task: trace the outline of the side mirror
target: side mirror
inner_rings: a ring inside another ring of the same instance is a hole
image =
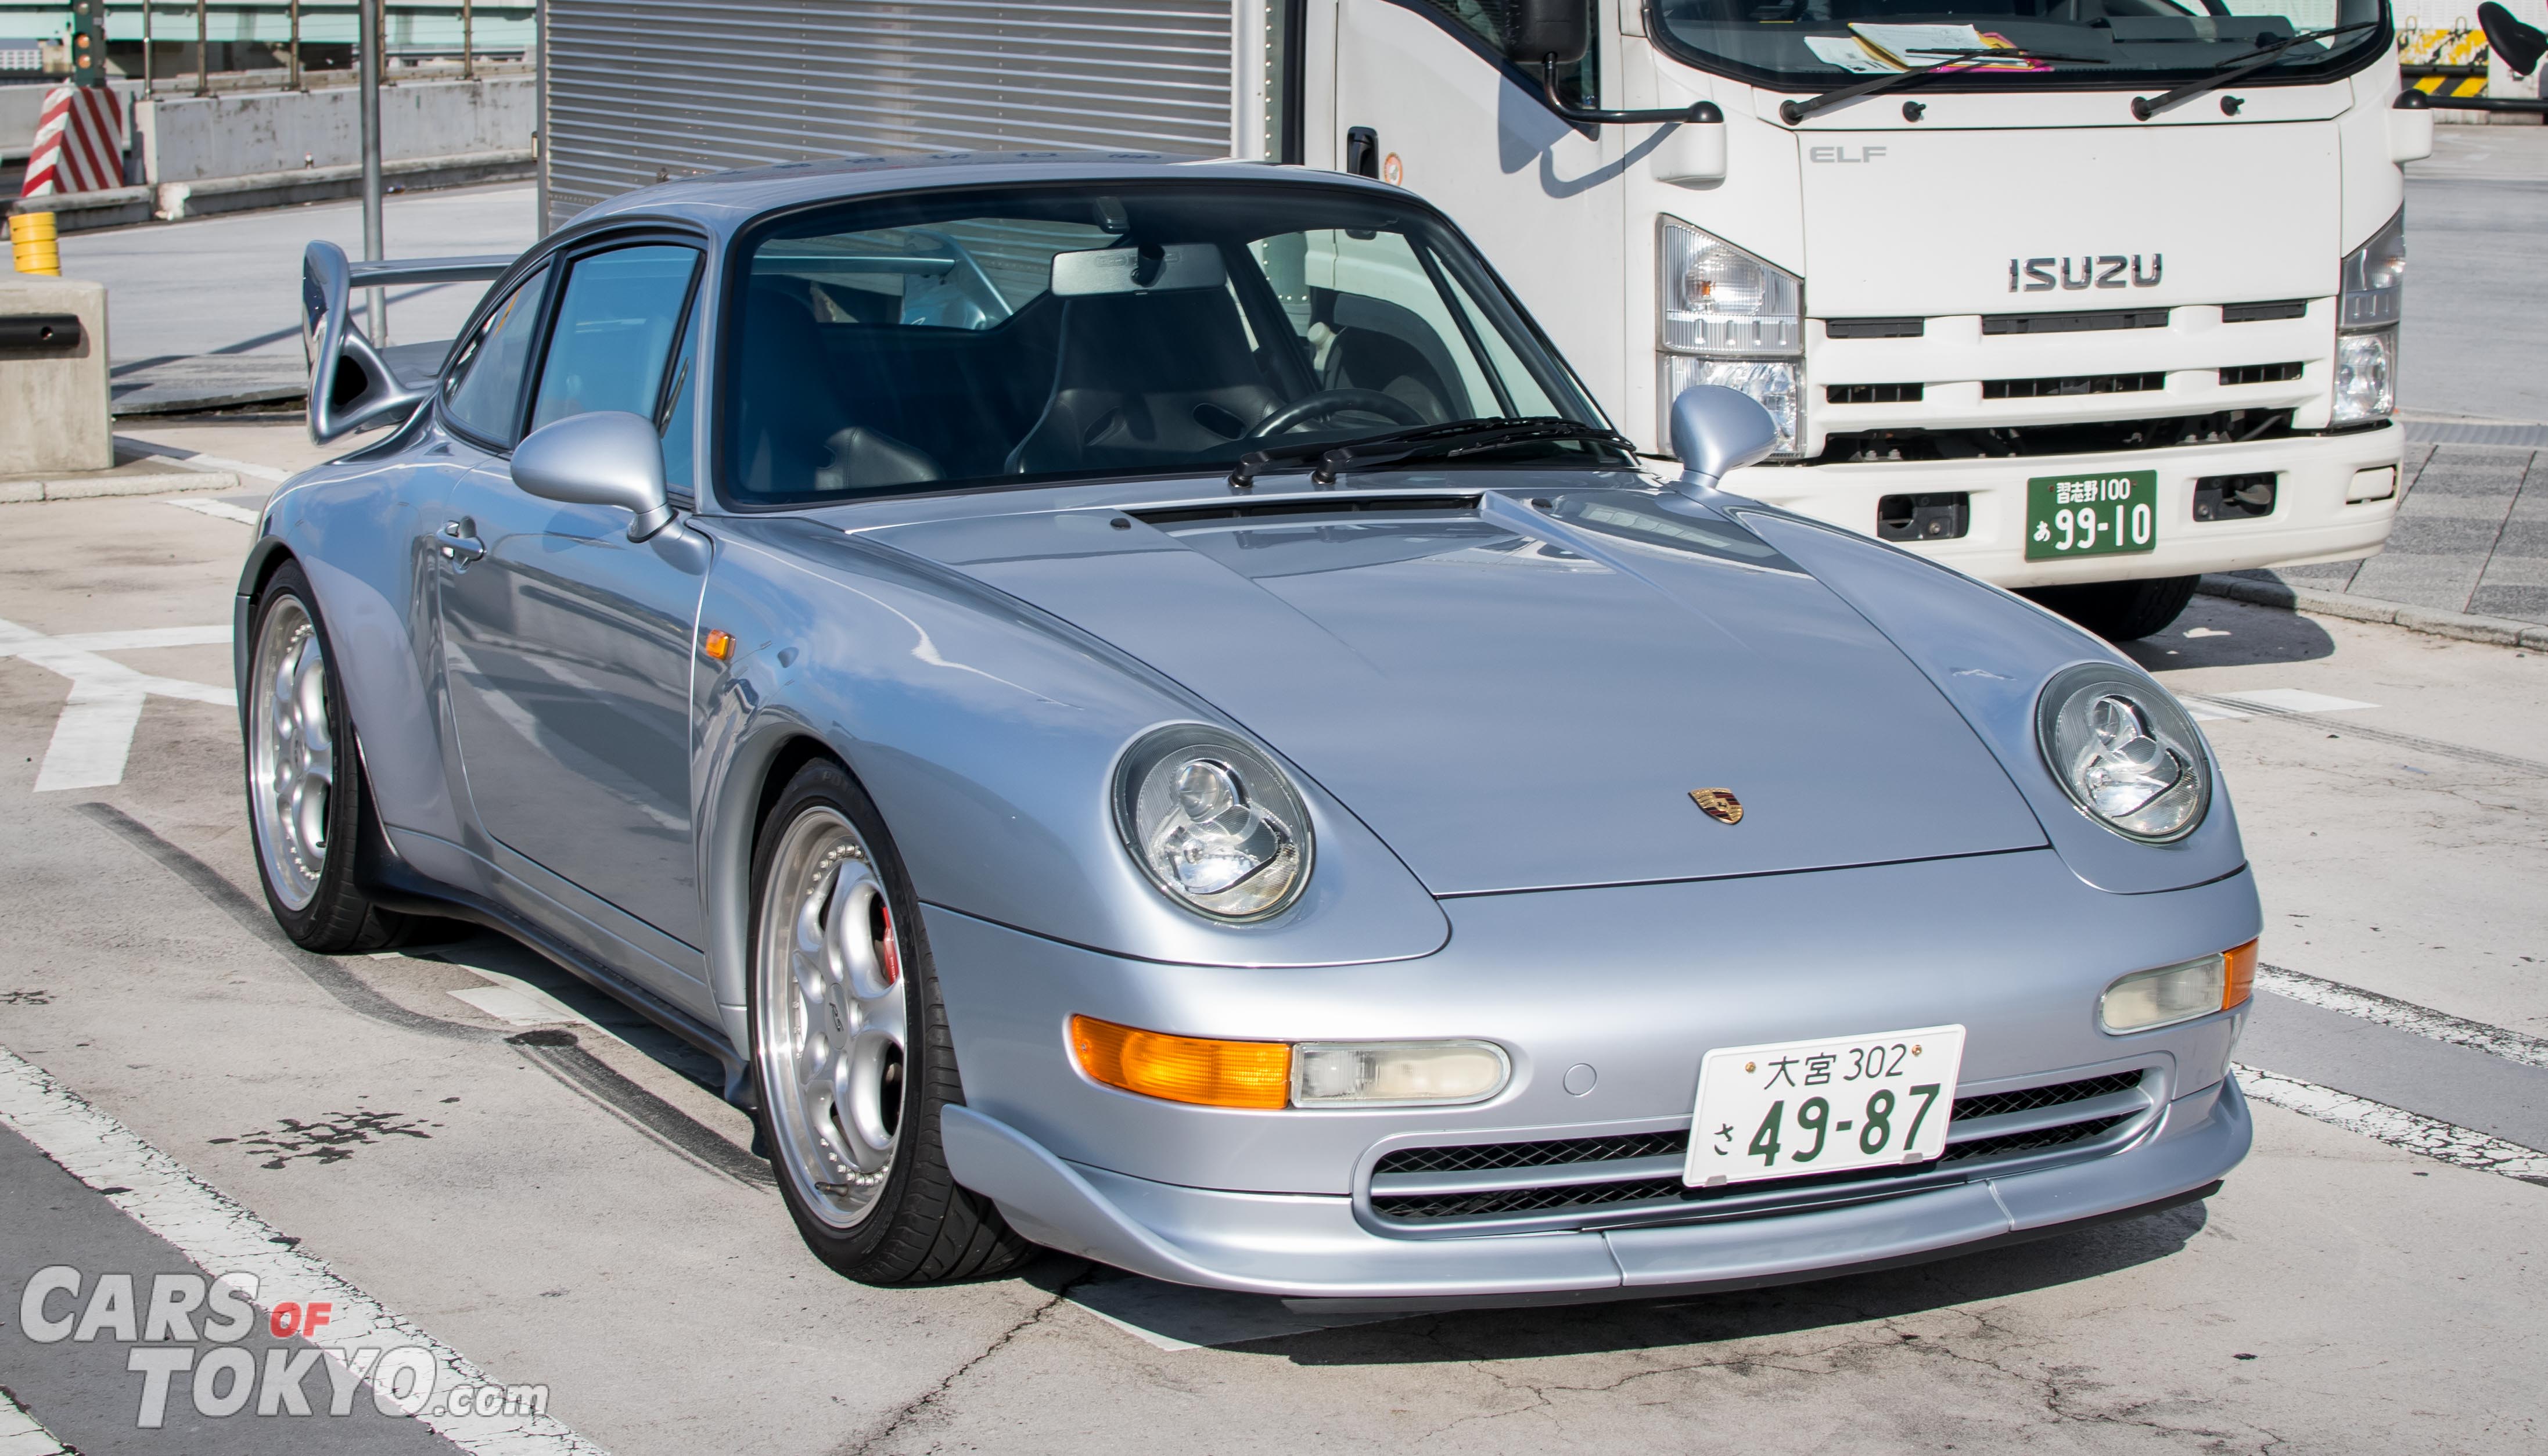
[[[2478,19],[2493,55],[2502,60],[2515,78],[2525,78],[2537,67],[2543,55],[2548,53],[2548,35],[2520,21],[2501,4],[2490,0],[2478,8]]]
[[[386,360],[352,321],[353,287],[349,263],[342,249],[331,242],[314,241],[306,248],[302,291],[303,338],[310,374],[307,416],[312,440],[322,444],[375,423],[406,417],[427,397],[427,391],[402,384]]]
[[[1514,0],[1508,7],[1504,51],[1507,57],[1526,68],[1538,66],[1545,59],[1553,58],[1559,65],[1573,64],[1582,58],[1591,44],[1591,6],[1587,0]]]
[[[661,439],[651,421],[632,412],[604,410],[569,416],[536,429],[515,447],[510,463],[511,480],[528,495],[560,502],[616,506],[633,512],[626,538],[641,542],[663,530],[673,518],[664,476]]]
[[[1673,403],[1671,418],[1671,446],[1684,468],[1677,487],[1684,494],[1696,497],[1714,489],[1725,474],[1764,459],[1777,447],[1778,429],[1769,410],[1748,395],[1723,386],[1697,385],[1685,389]]]

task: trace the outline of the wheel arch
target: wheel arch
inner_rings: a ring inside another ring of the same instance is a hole
[[[700,817],[706,828],[700,865],[705,902],[710,983],[721,1026],[738,1053],[748,1061],[753,1052],[747,1006],[752,925],[752,866],[762,828],[786,785],[807,763],[828,759],[856,780],[861,778],[851,757],[824,735],[790,715],[773,712],[769,721],[741,739],[722,768]]]

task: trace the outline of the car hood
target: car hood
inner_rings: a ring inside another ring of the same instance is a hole
[[[1676,496],[1610,488],[1532,497],[1502,476],[1496,491],[1445,485],[1390,495],[1352,492],[1188,507],[1041,511],[883,528],[868,535],[1037,606],[1152,666],[1259,737],[1363,819],[1437,895],[1766,873],[2042,847],[2043,831],[2000,766],[1932,683],[1858,613],[1770,545],[1717,511]],[[1699,789],[1724,789],[1742,804],[1738,822],[1719,823],[1692,800]]]

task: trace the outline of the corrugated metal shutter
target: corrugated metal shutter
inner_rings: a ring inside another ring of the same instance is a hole
[[[873,152],[949,149],[1127,147],[1199,155],[1228,155],[1232,149],[1233,0],[1106,0],[1038,4],[958,0],[765,0],[739,5],[703,0],[548,0],[546,129],[552,226],[607,196],[692,171]]]

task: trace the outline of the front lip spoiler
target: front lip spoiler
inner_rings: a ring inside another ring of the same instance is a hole
[[[1285,1307],[1300,1313],[1420,1313],[1489,1308],[1510,1308],[1665,1299],[1702,1293],[1728,1293],[1861,1275],[1999,1249],[2111,1224],[2143,1218],[2210,1198],[2224,1187],[2224,1180],[2218,1178],[2202,1186],[2138,1205],[2057,1224],[2019,1229],[1951,1246],[1824,1267],[1659,1286],[1628,1286],[1533,1295],[1390,1298],[1285,1298]]]

